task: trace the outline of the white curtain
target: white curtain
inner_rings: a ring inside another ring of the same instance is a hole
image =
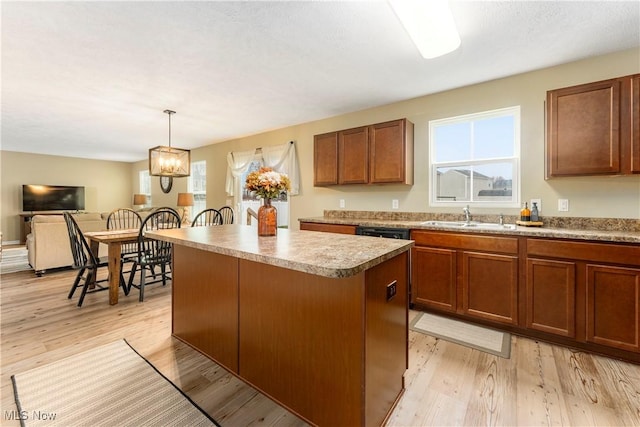
[[[262,155],[265,165],[274,169],[275,171],[286,174],[289,178],[291,183],[291,189],[288,194],[292,196],[299,194],[299,185],[300,177],[295,146],[293,141],[283,145],[264,147],[262,149]]]
[[[241,187],[240,178],[247,170],[252,162],[261,158],[260,154],[254,150],[250,151],[238,152],[229,152],[227,156],[227,161],[228,165],[225,189],[228,196],[232,197],[236,194],[241,195]]]
[[[255,150],[240,152],[232,152],[228,153],[227,158],[228,167],[225,187],[227,195],[231,197],[237,194],[241,194],[242,183],[240,182],[242,175],[246,172],[250,165],[255,160],[263,160],[264,165],[273,169],[278,172],[287,174],[291,183],[291,189],[288,194],[292,196],[299,194],[300,176],[295,147],[293,141],[285,144],[276,146],[264,147],[259,151]]]

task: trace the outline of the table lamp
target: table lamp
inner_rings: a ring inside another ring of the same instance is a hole
[[[143,194],[134,194],[133,199],[133,205],[136,206],[144,206],[146,203],[147,205],[147,195]]]
[[[178,193],[177,206],[183,208],[181,221],[186,224],[190,222],[189,217],[189,207],[194,205],[194,198],[193,193]]]

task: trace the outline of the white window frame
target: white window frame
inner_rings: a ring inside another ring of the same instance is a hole
[[[429,175],[430,179],[429,188],[429,202],[432,207],[457,207],[469,205],[479,207],[492,207],[509,208],[520,207],[521,202],[520,197],[520,153],[521,135],[520,126],[521,116],[520,106],[513,106],[504,108],[448,118],[429,121]],[[513,157],[501,157],[478,160],[470,159],[457,161],[437,162],[433,161],[436,155],[435,132],[438,126],[472,122],[477,120],[507,116],[508,115],[514,116],[514,138]],[[437,169],[444,167],[469,166],[480,166],[499,162],[504,163],[509,163],[513,164],[512,189],[512,201],[498,200],[494,201],[480,200],[467,200],[461,201],[437,200]]]
[[[191,211],[192,212],[191,216],[192,220],[198,213],[207,208],[206,191],[206,160],[200,160],[202,161],[191,162],[191,168],[192,174],[188,176],[187,185],[187,191],[194,194],[194,205]],[[205,174],[205,190],[195,190],[193,183],[193,171],[198,168],[200,164],[204,164]],[[200,203],[196,201],[198,195],[204,195],[204,204]]]
[[[142,207],[148,206],[152,206],[151,182],[151,177],[148,169],[139,171],[139,193],[147,196],[147,203]]]

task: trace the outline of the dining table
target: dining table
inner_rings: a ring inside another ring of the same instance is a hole
[[[89,232],[84,233],[85,237],[90,241],[91,250],[96,257],[98,257],[99,244],[102,243],[106,244],[108,248],[108,263],[109,285],[109,304],[114,305],[118,303],[119,290],[121,271],[121,261],[122,245],[128,243],[136,243],[140,229],[124,229]]]

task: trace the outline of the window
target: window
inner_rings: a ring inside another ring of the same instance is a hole
[[[188,178],[187,187],[188,185],[188,191],[194,194],[194,205],[192,209],[192,217],[206,208],[206,161],[191,162],[191,174]]]
[[[519,174],[520,130],[520,106],[502,109],[438,120],[429,121],[430,160],[430,174],[431,178],[430,193],[431,206],[454,206],[473,203],[477,206],[519,207]]]
[[[147,195],[147,205],[152,206],[151,193],[151,179],[148,170],[139,171],[139,193]]]

